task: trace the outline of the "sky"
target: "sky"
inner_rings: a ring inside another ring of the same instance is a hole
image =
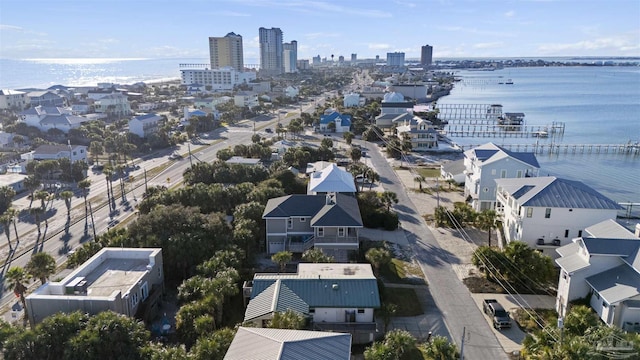
[[[419,58],[421,45],[432,44],[434,58],[594,56],[640,56],[640,0],[313,0],[54,0],[1,0],[0,5],[0,58],[22,59],[49,58],[208,58],[208,36],[225,36],[230,31],[243,36],[245,64],[259,63],[258,27],[278,27],[284,32],[284,42],[298,40],[298,59],[308,59],[317,55],[328,58],[343,55],[348,60],[353,52],[360,58],[386,57],[387,52],[404,52],[407,59]]]

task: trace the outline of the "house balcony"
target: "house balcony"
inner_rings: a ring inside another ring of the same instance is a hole
[[[357,236],[339,236],[333,235],[335,236],[316,236],[314,240],[314,244],[326,244],[326,245],[330,244],[351,245],[358,247],[359,243],[359,240]]]
[[[314,235],[291,235],[287,237],[286,244],[287,249],[292,252],[297,253],[302,253],[307,250],[314,246]]]

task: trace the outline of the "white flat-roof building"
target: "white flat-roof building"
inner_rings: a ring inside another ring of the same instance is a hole
[[[57,282],[49,282],[41,286],[26,298],[26,303],[29,316],[33,323],[38,323],[48,316],[60,312],[67,313],[77,311],[93,314],[109,310],[131,317],[135,316],[145,320],[151,317],[150,311],[154,308],[153,304],[158,300],[162,292],[164,279],[163,268],[162,249],[156,248],[104,248],[61,281]]]
[[[243,72],[230,67],[222,67],[224,68],[212,69],[203,69],[199,68],[187,69],[181,69],[181,81],[182,85],[200,84],[206,87],[210,87],[211,91],[233,90],[236,85],[247,84],[251,81],[256,80],[256,73],[251,71]]]
[[[27,100],[28,100],[25,92],[14,90],[4,89],[0,89],[0,109],[9,109],[13,108],[20,109],[24,109],[28,104]]]

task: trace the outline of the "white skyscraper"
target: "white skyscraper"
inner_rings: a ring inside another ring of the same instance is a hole
[[[387,66],[404,66],[405,62],[405,53],[401,52],[395,52],[393,53],[387,53]]]
[[[289,43],[283,43],[283,50],[284,72],[287,73],[292,73],[297,71],[297,41],[294,40]]]
[[[280,28],[274,28],[268,29],[261,27],[259,30],[260,58],[260,66],[261,72],[270,75],[278,75],[284,73],[283,50],[283,34]]]

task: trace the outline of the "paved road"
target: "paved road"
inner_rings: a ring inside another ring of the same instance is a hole
[[[89,178],[93,181],[88,199],[92,205],[96,234],[100,234],[135,214],[136,199],[141,199],[144,191],[144,169],[150,169],[168,163],[168,167],[152,178],[148,178],[148,186],[161,185],[170,186],[182,182],[182,176],[185,170],[190,167],[190,163],[199,161],[208,162],[215,160],[217,151],[224,148],[249,143],[254,132],[254,121],[247,120],[235,125],[217,129],[209,134],[207,139],[190,144],[193,156],[190,162],[188,155],[188,145],[182,145],[176,150],[168,149],[135,161],[140,168],[130,173],[136,180],[134,185],[126,184],[127,193],[126,201],[119,197],[116,200],[116,210],[111,212],[106,202],[106,182],[104,174],[90,172]],[[6,242],[1,246],[5,254],[0,265],[0,313],[16,302],[12,289],[5,289],[3,276],[10,267],[17,266],[24,267],[33,253],[44,251],[54,256],[58,265],[66,261],[68,252],[93,238],[93,227],[90,217],[88,221],[89,226],[85,229],[83,198],[74,197],[72,201],[73,210],[71,223],[67,224],[66,208],[63,200],[56,200],[51,204],[46,227],[44,220],[41,225],[42,235],[38,234],[34,223],[25,218],[18,222],[18,232],[20,236],[20,243],[14,253],[9,254]],[[255,126],[256,130],[275,125],[279,118],[275,117],[256,122]],[[299,117],[299,111],[290,110],[291,116],[283,116],[280,122],[286,126],[289,121]],[[185,155],[183,159],[170,162],[169,155],[173,153],[179,153]],[[23,198],[18,201],[22,207],[28,206],[29,201]],[[303,106],[303,111],[314,111],[313,105]],[[119,187],[118,182],[114,182],[113,187],[117,194]],[[39,284],[31,283],[31,290]],[[34,202],[34,206],[39,206],[39,202]],[[15,237],[12,233],[13,240],[15,244]]]
[[[427,278],[430,292],[444,322],[451,338],[461,348],[463,328],[467,328],[464,342],[464,351],[465,359],[491,360],[508,359],[506,355],[481,312],[477,308],[468,290],[457,277],[451,266],[456,263],[457,259],[455,255],[441,248],[431,231],[419,214],[410,198],[408,193],[385,158],[378,149],[377,145],[368,143],[369,155],[373,165],[380,176],[380,180],[386,190],[396,192],[399,201],[395,208],[410,244],[421,267]],[[354,143],[365,144],[355,140]]]

